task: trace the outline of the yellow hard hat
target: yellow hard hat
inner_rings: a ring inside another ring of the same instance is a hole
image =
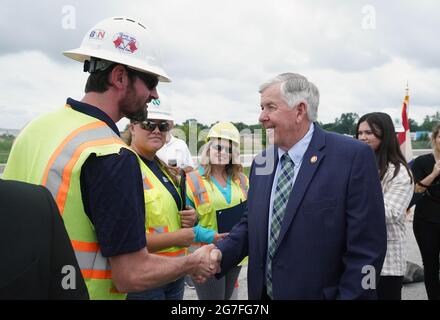
[[[210,129],[210,130],[207,136],[207,140],[210,140],[212,138],[220,138],[230,140],[235,143],[240,144],[240,135],[238,130],[232,123],[228,122],[220,122],[216,124]]]

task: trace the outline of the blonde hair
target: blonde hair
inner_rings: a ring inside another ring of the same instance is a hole
[[[128,124],[125,129],[121,134],[121,138],[126,144],[130,146],[131,144],[132,139],[132,135],[130,130],[130,126],[133,124]]]
[[[225,169],[227,176],[231,176],[233,180],[239,179],[241,171],[243,173],[243,168],[240,162],[240,154],[239,145],[231,140],[227,140],[232,148],[232,156],[229,162],[226,166]],[[204,169],[204,173],[203,176],[209,181],[211,176],[212,170],[212,166],[210,160],[210,149],[213,143],[213,140],[209,140],[204,146],[201,155],[201,165]]]

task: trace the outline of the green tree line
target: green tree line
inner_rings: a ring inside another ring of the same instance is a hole
[[[342,113],[340,117],[335,118],[334,122],[330,123],[324,123],[318,122],[318,125],[324,129],[330,131],[354,136],[357,122],[359,118],[358,113]],[[181,124],[176,124],[175,128],[182,130],[184,136],[178,138],[185,138],[188,145],[189,143],[190,136],[189,131],[190,125],[197,125],[197,151],[205,142],[205,138],[208,131],[213,124],[207,125],[200,123],[194,119],[189,119]],[[423,131],[431,132],[432,128],[437,124],[440,123],[440,112],[436,112],[433,116],[426,115],[420,125],[413,119],[409,118],[410,132]],[[12,144],[15,137],[9,134],[0,135],[0,163],[6,163]],[[266,147],[266,133],[260,124],[256,124],[248,125],[242,122],[235,122],[234,124],[240,132],[247,131],[251,133],[254,133],[256,129],[261,130],[262,128],[262,146]],[[430,148],[429,139],[427,134],[418,141],[413,141],[413,148],[420,149]]]
[[[12,146],[13,141],[15,137],[13,135],[7,134],[2,134],[4,135],[0,135],[0,164],[2,163],[6,163],[7,160],[9,155],[10,150]]]
[[[318,121],[318,125],[324,129],[333,132],[354,136],[357,122],[360,116],[356,113],[342,113],[340,117],[335,118],[334,122],[330,123],[323,123]],[[420,125],[413,119],[409,118],[410,130],[411,132],[422,131],[431,131],[435,124],[440,123],[440,112],[437,112],[431,116],[426,115],[423,121]],[[194,119],[190,119],[179,125],[174,126],[180,129],[185,133],[186,141],[189,144],[189,130],[190,122],[193,121],[197,124],[197,136],[203,130],[209,129],[214,124],[206,125],[199,123]],[[248,125],[241,122],[233,123],[241,133],[244,129],[249,129],[251,133],[256,129],[262,129],[261,124],[256,124]],[[430,148],[429,141],[429,136],[425,135],[422,142],[413,141],[413,147],[418,148]],[[266,134],[264,129],[263,132],[263,146],[266,146]],[[202,140],[198,142],[198,149],[206,142]]]

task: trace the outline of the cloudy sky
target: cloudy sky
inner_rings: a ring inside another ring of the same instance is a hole
[[[244,0],[197,0],[53,1],[0,0],[0,29],[2,35],[0,45],[0,128],[19,129],[36,116],[64,105],[66,97],[81,99],[87,74],[83,73],[81,64],[63,57],[62,51],[78,47],[85,33],[102,19],[113,16],[129,16],[144,22],[154,38],[154,45],[164,68],[173,80],[171,84],[162,84],[158,87],[171,103],[178,123],[190,118],[209,124],[219,120],[240,121],[250,124],[258,123],[259,106],[258,85],[281,72],[301,73],[318,86],[321,96],[318,121],[331,122],[343,112],[355,112],[360,115],[374,111],[386,111],[395,118],[399,116],[407,80],[410,88],[410,117],[420,122],[425,115],[431,115],[440,110],[440,43],[435,35],[440,29],[440,3],[436,0],[404,1]]]

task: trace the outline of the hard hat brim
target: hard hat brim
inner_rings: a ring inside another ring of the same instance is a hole
[[[150,121],[150,119],[155,120],[161,120],[174,121],[173,117],[169,115],[167,115],[160,113],[152,112],[148,112],[148,116],[147,117]]]
[[[208,141],[212,139],[212,138],[216,138],[220,139],[229,140],[233,142],[234,143],[240,144],[240,141],[236,139],[231,137],[227,137],[222,135],[215,134],[211,134],[206,140]]]
[[[83,48],[79,48],[71,50],[65,51],[64,50],[63,55],[74,60],[82,63],[87,60],[89,60],[93,57],[99,58],[129,66],[134,69],[139,71],[148,73],[153,74],[157,76],[160,82],[171,82],[171,79],[162,68],[146,63],[139,65],[139,62],[131,64],[127,62],[127,57],[122,54],[106,54],[106,57],[102,57],[100,52],[96,52],[92,50],[88,50]]]

